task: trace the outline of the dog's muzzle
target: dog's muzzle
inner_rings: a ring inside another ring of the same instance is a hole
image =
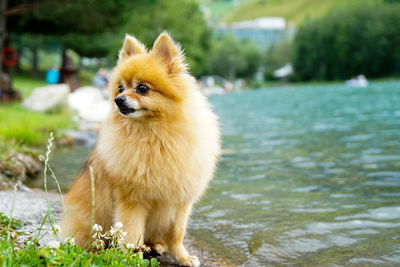
[[[125,96],[117,96],[114,100],[119,110],[122,114],[126,115],[130,113],[134,113],[136,111],[135,109],[128,106],[127,101]]]

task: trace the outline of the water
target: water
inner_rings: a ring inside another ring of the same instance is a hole
[[[210,99],[220,117],[223,135],[223,146],[227,153],[221,159],[216,176],[204,198],[196,205],[188,231],[198,245],[212,251],[218,257],[225,258],[228,264],[245,266],[286,265],[377,265],[400,265],[400,82],[380,82],[371,84],[369,88],[347,88],[341,85],[307,86],[247,91],[221,96],[214,96]],[[78,155],[85,158],[88,151],[68,152],[56,155],[55,169],[69,174],[66,180],[73,177],[82,163]]]

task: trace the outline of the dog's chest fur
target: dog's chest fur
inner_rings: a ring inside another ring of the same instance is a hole
[[[150,200],[156,200],[160,198],[170,197],[174,195],[178,201],[184,201],[185,197],[192,198],[199,179],[193,179],[196,174],[196,150],[197,145],[194,136],[182,126],[175,128],[169,126],[168,128],[158,127],[136,127],[113,122],[115,118],[110,118],[106,123],[101,133],[98,145],[96,149],[108,172],[111,174],[112,184],[127,192],[136,196]]]

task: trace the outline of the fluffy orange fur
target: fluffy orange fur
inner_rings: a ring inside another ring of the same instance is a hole
[[[89,159],[72,185],[66,198],[67,221],[62,224],[64,237],[74,235],[77,245],[84,246],[90,243],[91,208],[91,183],[88,165],[93,166],[95,182],[95,222],[107,229],[116,222],[122,222],[124,231],[128,233],[123,243],[148,244],[160,253],[168,251],[184,266],[200,266],[197,257],[189,255],[183,244],[186,226],[193,204],[200,198],[212,178],[220,150],[220,137],[217,119],[204,96],[199,92],[194,79],[188,72],[181,49],[167,33],[162,33],[155,42],[151,51],[132,36],[127,35],[110,82],[111,98],[113,108],[101,129],[98,142]],[[114,102],[116,96],[123,96],[135,105],[136,112],[129,116],[121,114]],[[138,84],[145,84],[151,90],[145,95],[138,94],[135,89]],[[121,84],[125,89],[121,94],[117,91]]]

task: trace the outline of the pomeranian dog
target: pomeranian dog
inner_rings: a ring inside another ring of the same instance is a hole
[[[179,45],[164,31],[155,41],[152,50],[148,51],[144,45],[130,35],[126,36],[117,64],[112,73],[109,86],[113,108],[101,128],[97,145],[71,186],[65,200],[66,206],[67,220],[62,223],[63,236],[74,236],[77,244],[83,247],[88,246],[92,242],[91,231],[92,198],[90,165],[93,171],[95,195],[95,223],[107,229],[117,222],[121,222],[127,234],[120,247],[128,243],[149,245],[160,254],[169,251],[182,266],[199,266],[200,263],[196,256],[189,255],[183,244],[186,226],[193,204],[201,197],[212,178],[220,151],[220,134],[216,116],[211,109],[206,99],[200,92],[193,77],[189,74],[183,53]]]

